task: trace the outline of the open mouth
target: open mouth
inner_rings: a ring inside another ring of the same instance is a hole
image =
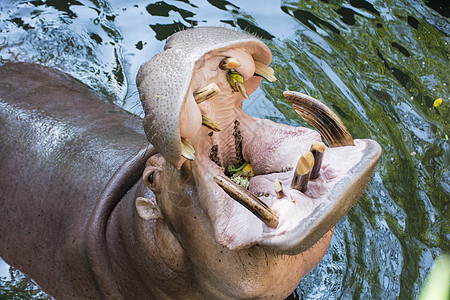
[[[296,228],[311,215],[320,205],[329,201],[333,187],[345,177],[351,169],[361,161],[367,142],[358,140],[354,142],[345,125],[332,111],[320,102],[308,96],[295,92],[284,92],[285,96],[301,116],[320,132],[304,128],[297,128],[251,117],[244,113],[241,108],[243,99],[249,97],[246,87],[246,81],[259,80],[263,77],[270,81],[275,80],[272,69],[263,63],[254,60],[250,53],[241,50],[239,58],[227,56],[228,53],[217,54],[211,61],[202,61],[202,67],[195,69],[192,81],[194,99],[202,117],[202,126],[194,136],[183,137],[183,157],[192,160],[197,174],[197,187],[207,193],[199,198],[205,200],[202,204],[213,222],[217,241],[232,249],[244,248],[256,243],[266,243]],[[186,119],[179,122],[184,132],[193,127]],[[196,90],[198,83],[195,78],[202,78],[202,82],[208,83],[207,87]],[[326,140],[328,147],[322,142],[321,135]],[[229,75],[242,76],[236,80]],[[245,61],[249,66],[245,67],[241,60]],[[194,109],[184,107],[188,112]],[[233,62],[230,67],[227,61]]]
[[[363,193],[372,171],[381,154],[381,149],[376,142],[369,140],[354,140],[341,120],[325,105],[309,96],[295,92],[283,92],[286,98],[300,115],[317,130],[290,126],[252,117],[242,111],[242,101],[250,96],[263,80],[276,81],[273,70],[268,65],[271,59],[270,50],[261,42],[253,41],[215,48],[193,59],[185,93],[182,100],[177,127],[178,142],[173,144],[180,149],[164,156],[179,168],[189,159],[192,168],[201,207],[209,216],[216,241],[232,249],[242,249],[255,244],[264,245],[285,253],[298,253],[307,249],[315,243],[340,220]],[[150,141],[158,148],[158,143],[165,145],[166,149],[158,149],[163,154],[168,147],[167,140],[160,141],[147,134]],[[152,120],[147,122],[148,133],[157,124]],[[152,104],[160,105],[156,98]],[[169,41],[165,49],[171,49]],[[145,114],[153,114],[150,109]],[[322,137],[328,145],[323,144]]]

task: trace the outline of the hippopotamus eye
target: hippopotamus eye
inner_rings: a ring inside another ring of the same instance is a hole
[[[149,174],[148,179],[148,181],[152,186],[154,182],[154,173],[153,172]]]
[[[158,170],[153,169],[148,170],[148,168],[144,173],[142,178],[146,186],[147,186],[154,192],[158,193],[160,190],[160,175],[158,172]]]

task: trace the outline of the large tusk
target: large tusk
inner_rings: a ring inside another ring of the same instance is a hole
[[[231,197],[245,207],[268,226],[275,229],[278,225],[278,217],[272,210],[272,209],[263,202],[252,193],[232,181],[228,178],[219,174],[214,177],[215,182]]]
[[[310,96],[298,92],[286,91],[283,94],[287,100],[291,103],[293,107],[299,115],[320,132],[328,143],[329,147],[350,146],[354,145],[352,137],[344,123],[341,120],[334,112],[321,102]]]
[[[254,61],[255,65],[255,74],[256,74],[264,78],[270,82],[272,82],[276,81],[276,77],[274,75],[274,70],[270,67],[267,65],[263,63],[258,61]]]
[[[314,163],[314,158],[313,154],[309,151],[303,153],[299,159],[295,170],[291,185],[291,187],[300,191],[301,192],[305,192],[307,188],[308,182],[310,178],[311,171],[313,167]]]
[[[199,91],[194,92],[194,98],[197,103],[198,104],[199,104],[212,97],[220,93],[220,89],[217,85],[216,83],[212,83],[203,88],[198,90]]]

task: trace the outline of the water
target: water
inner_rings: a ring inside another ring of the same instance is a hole
[[[274,84],[265,83],[243,105],[249,114],[293,125],[306,125],[282,98],[282,90],[297,90],[321,99],[341,117],[355,138],[370,138],[378,141],[385,151],[364,197],[337,226],[330,248],[319,266],[301,281],[290,299],[410,299],[416,297],[436,257],[450,251],[448,209],[450,186],[449,123],[450,25],[448,5],[435,1],[374,1],[370,0],[270,1],[181,0],[177,1],[59,1],[55,0],[13,1],[2,0],[0,7],[0,61],[34,61],[66,71],[100,92],[113,96],[117,104],[138,115],[143,115],[134,81],[135,75],[140,65],[162,50],[165,38],[176,30],[194,26],[224,26],[248,30],[264,38],[274,54],[273,65],[278,79]],[[14,292],[18,299],[41,299],[45,296],[18,275],[11,277],[7,264],[1,264],[0,298],[11,298]],[[436,98],[443,98],[443,105],[434,108],[433,103]],[[22,282],[23,290],[10,288]]]

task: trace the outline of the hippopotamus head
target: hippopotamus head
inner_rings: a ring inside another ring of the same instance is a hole
[[[142,66],[137,76],[137,84],[145,113],[144,128],[148,139],[162,156],[150,158],[142,178],[155,194],[161,214],[180,243],[207,282],[225,280],[224,286],[238,290],[238,286],[256,284],[224,276],[227,272],[238,274],[247,273],[260,278],[265,274],[280,274],[281,270],[301,275],[286,275],[282,281],[272,280],[275,284],[288,286],[291,291],[300,278],[318,263],[328,247],[334,225],[343,217],[362,194],[381,153],[381,147],[373,140],[354,140],[343,123],[330,109],[311,97],[295,92],[283,92],[299,114],[318,130],[289,126],[249,116],[242,109],[242,102],[255,91],[263,79],[275,81],[273,69],[268,66],[272,58],[269,48],[260,39],[248,34],[223,28],[197,28],[178,32],[168,39],[164,50]],[[241,259],[242,265],[235,270],[229,266]],[[285,257],[299,257],[303,264],[293,262]],[[287,265],[267,257],[285,259]],[[285,284],[290,279],[295,283]]]

